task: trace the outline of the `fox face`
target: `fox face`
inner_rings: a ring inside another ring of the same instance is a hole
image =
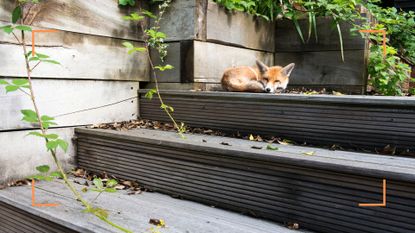
[[[259,71],[261,75],[259,80],[264,86],[264,91],[270,93],[274,93],[278,90],[284,90],[286,89],[289,82],[289,77],[295,66],[294,62],[284,67],[279,66],[275,66],[269,67],[260,61],[257,60],[256,63],[258,67]]]

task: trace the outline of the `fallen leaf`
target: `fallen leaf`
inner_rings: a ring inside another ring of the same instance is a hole
[[[287,227],[290,229],[294,230],[298,230],[300,226],[299,225],[298,223],[288,222]]]
[[[222,145],[231,146],[229,143],[225,142],[221,142]]]
[[[255,140],[253,135],[251,134],[250,133],[249,139],[250,141],[254,141]]]
[[[302,154],[312,156],[316,153],[313,151],[309,151],[311,152],[305,152]]]
[[[279,150],[279,148],[275,146],[271,145],[273,144],[268,144],[266,148],[268,150]]]
[[[278,143],[282,145],[291,145],[294,143],[292,141],[287,139],[282,139],[284,140],[277,140]]]
[[[157,226],[164,228],[166,225],[165,226],[165,221],[162,219],[151,219],[150,218],[149,223],[154,225]]]
[[[256,149],[262,149],[263,147],[256,146],[252,146],[251,148]]]
[[[89,188],[85,187],[84,188],[83,187],[81,191],[85,193],[86,191],[87,193],[88,189]]]
[[[332,94],[338,96],[343,96],[344,94],[340,92],[334,91],[332,91]]]
[[[119,184],[114,187],[116,190],[122,190],[126,189],[126,186]]]

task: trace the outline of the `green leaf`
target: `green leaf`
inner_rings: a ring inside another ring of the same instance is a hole
[[[157,17],[151,12],[146,10],[142,10],[142,14],[143,14],[151,18],[156,19]]]
[[[48,141],[46,145],[47,149],[51,151],[54,150],[56,150],[59,145],[59,142],[55,140],[50,140],[52,141]]]
[[[59,178],[63,178],[63,176],[61,172],[57,171],[50,173],[50,176],[53,177]]]
[[[53,60],[40,60],[43,62],[47,62],[48,63],[60,65],[61,64],[57,61]]]
[[[21,86],[26,85],[30,82],[26,79],[16,79],[12,80],[12,82],[14,85]]]
[[[153,68],[160,70],[161,71],[170,70],[174,68],[173,66],[168,64],[169,65],[161,66],[156,66]]]
[[[6,93],[17,91],[19,88],[19,86],[9,85],[5,87],[6,91]]]
[[[266,148],[268,150],[279,150],[279,148],[270,144],[268,144]]]
[[[38,118],[36,112],[32,110],[27,110],[27,109],[25,110],[21,110],[21,114],[22,113],[24,117],[23,116],[22,120],[30,123],[36,123],[38,122]]]
[[[118,191],[114,188],[105,188],[104,192],[105,190],[105,192],[114,193]]]
[[[101,178],[95,178],[94,180],[93,178],[93,183],[96,187],[98,189],[102,190],[104,187],[103,182]]]
[[[157,93],[157,91],[154,87],[153,89],[151,89],[145,94],[145,98],[149,99],[150,101],[153,97],[153,95]]]
[[[38,61],[41,59],[38,57],[33,57],[29,58],[29,61]]]
[[[22,15],[22,11],[21,6],[18,6],[13,10],[12,15],[12,23],[14,24],[20,19]]]
[[[45,135],[39,132],[34,132],[36,131],[28,133],[28,135],[36,136],[46,138],[51,140],[55,140],[59,138],[60,137],[56,134],[47,134]]]
[[[25,31],[32,31],[32,28],[28,26],[24,25],[19,25],[14,28],[20,30]]]
[[[128,42],[123,42],[122,45],[127,48],[132,49],[134,48],[134,45],[132,43]]]
[[[38,53],[35,54],[35,55],[40,58],[42,59],[45,58],[49,58],[50,56],[44,54]]]
[[[42,173],[47,173],[50,169],[51,168],[47,165],[43,165],[36,167],[36,170]]]
[[[4,80],[0,79],[0,85],[9,85],[9,82],[8,82]]]
[[[107,181],[106,186],[106,187],[110,188],[114,187],[118,184],[117,180],[113,179],[111,179]]]
[[[68,147],[68,143],[65,141],[61,139],[57,139],[59,140],[55,140],[57,141],[60,148],[65,152],[67,152]]]
[[[11,25],[7,25],[7,26],[0,27],[0,29],[1,29],[8,34],[11,34],[12,33],[14,29]]]
[[[46,176],[38,174],[39,175],[35,175],[28,177],[28,179],[32,179],[40,181],[46,181],[48,180]]]
[[[119,0],[118,3],[119,1],[119,5],[126,6],[128,5],[133,6],[135,5],[135,0]]]
[[[44,121],[51,121],[56,119],[54,118],[46,115],[42,115],[44,116],[41,116],[41,120]]]

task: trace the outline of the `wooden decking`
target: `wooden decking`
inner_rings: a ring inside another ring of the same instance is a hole
[[[251,214],[278,222],[296,222],[308,229],[319,232],[394,232],[398,233],[415,231],[412,219],[415,215],[415,159],[327,150],[314,148],[277,145],[280,150],[266,150],[267,143],[220,137],[201,135],[188,135],[186,139],[180,139],[175,133],[141,129],[124,132],[105,130],[76,129],[78,161],[80,166],[95,171],[104,171],[117,176],[135,180],[155,190],[223,208]],[[359,207],[358,203],[382,203],[382,185],[383,179],[387,180],[387,207]]]

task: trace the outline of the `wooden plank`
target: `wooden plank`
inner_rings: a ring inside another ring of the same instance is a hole
[[[37,52],[47,54],[58,61],[63,65],[42,64],[35,69],[32,77],[49,78],[76,79],[122,80],[141,81],[145,81],[149,79],[149,68],[148,61],[144,53],[139,53],[134,56],[128,54],[126,49],[122,44],[124,40],[102,37],[92,36],[62,31],[54,33],[37,33],[36,39]],[[25,77],[24,60],[21,46],[16,45],[13,36],[0,33],[0,49],[2,56],[0,56],[0,76]],[[136,47],[143,44],[139,42],[135,42]],[[31,45],[31,38],[28,38],[28,44]],[[32,49],[28,47],[29,52]]]
[[[194,82],[203,82],[207,83],[211,82],[215,83],[219,83],[225,69],[235,66],[255,66],[255,60],[258,59],[269,65],[275,64],[274,63],[273,53],[263,52],[254,50],[223,45],[207,42],[194,41]]]
[[[167,37],[166,41],[170,41],[187,40],[195,39],[199,37],[199,21],[203,21],[203,15],[201,15],[199,19],[197,12],[199,10],[197,0],[188,0],[184,1],[173,1],[170,6],[167,10],[163,17],[163,19],[160,23],[161,31],[166,33]],[[153,11],[157,11],[157,7],[153,6]],[[205,1],[207,0],[200,0]]]
[[[288,52],[287,53],[279,52],[275,53],[275,63],[277,64],[284,65],[295,62],[296,66],[290,78],[290,84],[299,86],[316,85],[359,85],[363,87],[365,83],[364,70],[364,50],[352,50],[350,51],[345,51],[345,62],[342,63],[340,51],[301,52],[296,53]]]
[[[317,27],[318,41],[315,40],[314,33],[307,44],[302,43],[300,38],[291,20],[281,20],[277,21],[275,47],[276,52],[312,51],[340,51],[340,43],[337,28],[333,24],[333,19],[320,17],[317,20]],[[346,23],[340,23],[343,37],[344,47],[345,50],[363,50],[365,47],[365,41],[357,32],[355,36],[350,32],[351,26]],[[308,20],[298,20],[305,39],[307,39],[308,33]]]
[[[65,80],[48,80],[40,79],[33,82],[35,91],[40,111],[45,115],[55,116],[114,103],[136,96],[138,88],[138,82],[115,82],[93,81]],[[127,101],[114,105],[79,113],[57,117],[56,121],[60,127],[67,126],[82,125],[106,122],[122,121],[137,118],[137,100],[132,99]],[[32,128],[36,126],[21,121],[20,109],[33,109],[29,98],[24,93],[16,92],[5,94],[4,88],[1,88],[0,93],[2,121],[0,123],[0,132],[10,130]]]
[[[139,6],[133,7],[119,7],[116,0],[91,0],[87,1],[79,0],[72,0],[70,3],[64,0],[44,0],[30,9],[31,15],[36,15],[35,19],[29,18],[26,23],[33,22],[33,26],[43,27],[86,34],[135,40],[139,40],[141,36],[140,30],[134,24],[122,19],[121,17],[137,10]],[[11,18],[11,13],[15,5],[15,0],[0,0],[0,21],[10,22]],[[137,1],[141,3],[143,1]]]
[[[275,48],[275,24],[259,18],[250,15],[246,13],[238,12],[231,12],[222,7],[220,7],[215,3],[211,1],[208,1],[207,18],[207,24],[206,28],[207,32],[207,40],[212,41],[236,45],[248,48],[271,52],[274,52]]]
[[[43,138],[26,135],[31,131],[15,131],[11,132],[0,132],[0,145],[1,149],[0,158],[0,183],[12,179],[23,178],[38,172],[35,169],[36,166],[47,164],[51,166],[52,171],[57,169],[53,164],[52,158],[46,150]],[[54,129],[50,130],[50,133],[54,133],[60,135],[62,139],[66,140],[70,145],[67,153],[58,150],[58,157],[67,168],[73,166],[75,152],[72,143],[72,138],[74,133],[72,128],[65,128],[63,129]]]

